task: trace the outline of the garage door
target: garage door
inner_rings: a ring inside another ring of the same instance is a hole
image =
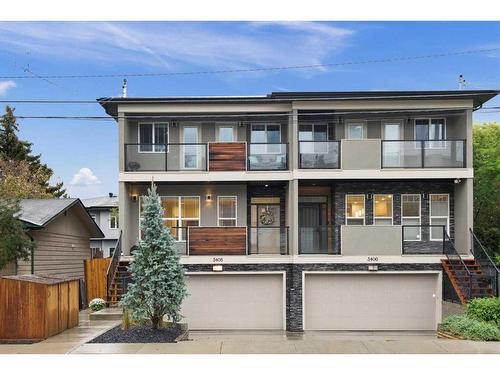
[[[438,278],[437,274],[305,274],[304,301],[304,318],[305,329],[312,330],[436,330],[436,313]]]
[[[189,296],[184,300],[182,312],[190,329],[284,329],[283,274],[256,274],[252,275],[232,274],[212,274],[208,275],[188,275],[188,290]]]

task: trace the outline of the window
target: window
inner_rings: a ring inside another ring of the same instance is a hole
[[[200,196],[160,196],[160,202],[164,210],[163,217],[164,225],[169,228],[173,237],[179,241],[186,241],[187,227],[192,226],[199,226],[200,222]],[[141,196],[140,209],[140,222],[142,219],[142,210],[143,200]]]
[[[251,124],[251,143],[265,143],[261,145],[256,145],[252,146],[252,153],[256,154],[260,154],[281,153],[281,124]]]
[[[401,196],[402,206],[402,226],[409,225],[409,227],[404,227],[404,241],[421,241],[421,227],[415,227],[420,225],[421,221],[421,211],[420,194],[404,194]]]
[[[118,216],[116,214],[110,213],[109,222],[109,228],[112,229],[118,229]]]
[[[232,124],[218,124],[216,130],[217,128],[216,138],[218,142],[235,142],[237,139],[236,133],[237,133],[236,129],[236,125]]]
[[[366,137],[366,124],[362,122],[353,122],[351,123],[347,123],[347,131],[346,138],[349,139],[365,139]]]
[[[434,225],[445,226],[446,233],[449,233],[449,194],[429,194],[430,208],[430,225]],[[443,238],[442,227],[431,227],[431,231],[430,240],[441,241]]]
[[[374,194],[374,225],[393,225],[393,196],[390,194]]]
[[[229,227],[233,227],[237,225],[237,196],[218,196],[217,201],[217,209],[218,225],[223,227],[227,226]]]
[[[333,134],[329,134],[330,127],[326,124],[300,124],[299,127],[299,141],[304,141],[300,145],[300,153],[304,154],[317,153],[328,153],[328,145],[327,141],[333,138]]]
[[[346,225],[365,225],[365,195],[346,195]]]
[[[109,250],[109,256],[112,257],[114,253],[115,249],[115,247],[110,247]]]
[[[168,130],[168,123],[139,123],[138,139],[139,145],[139,152],[165,152],[169,137]]]
[[[415,119],[415,140],[444,140],[446,135],[445,132],[445,119]]]

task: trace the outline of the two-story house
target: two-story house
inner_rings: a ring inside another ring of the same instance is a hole
[[[118,123],[119,145],[119,216],[125,262],[140,238],[141,200],[152,180],[157,185],[164,211],[164,222],[176,239],[188,276],[188,295],[182,313],[192,329],[370,330],[434,330],[441,319],[442,309],[443,261],[452,268],[464,262],[475,262],[470,250],[473,215],[472,121],[473,111],[495,96],[497,91],[412,91],[370,92],[281,92],[264,96],[230,97],[102,98],[97,100]],[[489,290],[482,280],[475,280],[468,292],[476,295]]]
[[[119,235],[118,201],[118,197],[109,192],[108,196],[82,199],[82,202],[93,219],[104,234],[104,238],[92,238],[90,244],[93,256],[98,254],[102,254],[102,257],[110,257],[113,253],[115,249]]]

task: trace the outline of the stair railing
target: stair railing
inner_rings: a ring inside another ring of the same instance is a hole
[[[493,292],[496,297],[499,297],[500,281],[500,273],[498,268],[495,263],[490,256],[486,248],[484,247],[475,234],[472,229],[469,229],[471,238],[471,251],[474,257],[478,262],[481,266],[481,270],[491,279],[493,280],[492,285]]]
[[[107,293],[109,299],[111,289],[119,262],[122,251],[121,247],[122,241],[122,233],[120,230],[120,234],[116,244],[115,249],[112,255],[107,271]]]
[[[444,252],[448,260],[450,267],[454,268],[456,264],[460,265],[461,264],[468,277],[468,281],[469,287],[466,296],[467,300],[470,300],[472,296],[473,277],[472,274],[455,247],[449,235],[445,231],[443,240],[445,244],[448,244],[448,246],[445,246],[445,250]],[[457,270],[455,267],[455,275]]]

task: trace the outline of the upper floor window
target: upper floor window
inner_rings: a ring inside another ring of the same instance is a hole
[[[118,221],[118,216],[116,214],[112,213],[111,212],[109,219],[109,228],[112,229],[118,229],[119,226]]]
[[[441,118],[434,118],[430,119],[415,119],[415,140],[425,141],[430,140],[445,140],[446,134],[445,119]]]
[[[216,127],[216,140],[219,142],[235,142],[237,139],[237,135],[236,126],[237,125],[229,123],[231,124],[218,124]]]
[[[365,225],[365,197],[362,193],[358,195],[346,195],[346,225]]]
[[[218,226],[229,226],[233,227],[237,225],[237,196],[218,196],[217,200],[218,202],[217,215],[218,213]]]
[[[393,196],[390,194],[374,194],[374,225],[393,225]]]
[[[329,139],[333,139],[333,128],[328,126],[328,124],[324,123],[325,124],[320,123],[316,124],[299,124],[299,131],[300,153],[304,154],[309,153],[324,153],[328,152],[328,144],[327,142]]]
[[[251,124],[251,143],[255,144],[255,143],[263,145],[256,145],[252,146],[252,153],[258,154],[281,153],[281,124]]]
[[[359,140],[360,139],[365,139],[367,138],[367,134],[366,123],[359,121],[361,122],[353,122],[355,121],[346,123],[346,138],[349,139]]]
[[[169,139],[169,132],[168,123],[139,123],[138,128],[138,134],[139,152],[165,152]]]

